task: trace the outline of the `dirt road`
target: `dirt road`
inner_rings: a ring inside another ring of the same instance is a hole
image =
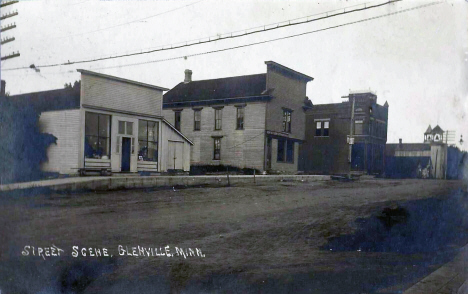
[[[459,247],[468,243],[468,203],[466,193],[460,191],[463,183],[452,181],[412,180],[369,180],[353,183],[326,182],[314,183],[279,182],[269,185],[255,185],[218,188],[197,188],[162,190],[140,190],[66,195],[62,194],[2,197],[0,208],[0,253],[0,290],[4,293],[229,293],[396,293],[408,287],[453,257]]]

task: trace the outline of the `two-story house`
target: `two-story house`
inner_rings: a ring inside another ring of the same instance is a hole
[[[65,174],[76,174],[79,170],[85,172],[89,170],[97,171],[128,172],[165,172],[169,170],[190,171],[190,147],[192,142],[183,135],[165,120],[162,115],[162,95],[168,89],[161,87],[85,70],[78,70],[81,74],[80,87],[71,89],[62,89],[16,95],[8,97],[13,103],[32,106],[40,115],[39,123],[41,132],[53,134],[58,141],[47,149],[48,161],[41,166],[43,171]]]
[[[276,171],[292,173],[297,172],[299,147],[304,139],[306,86],[313,78],[272,61],[266,61],[266,73],[251,75],[204,80],[192,81],[192,71],[185,70],[185,80],[166,93],[163,98],[163,114],[165,118],[192,141],[191,164],[200,166],[209,165],[224,165],[242,168],[252,168],[262,171]]]

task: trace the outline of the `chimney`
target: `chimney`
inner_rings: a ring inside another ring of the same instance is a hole
[[[185,72],[185,76],[184,83],[190,83],[192,80],[192,71],[188,69],[186,69]]]
[[[5,96],[6,92],[6,82],[5,80],[1,80],[1,83],[0,96],[3,96],[1,97]]]
[[[399,139],[399,144],[402,145],[402,138]]]

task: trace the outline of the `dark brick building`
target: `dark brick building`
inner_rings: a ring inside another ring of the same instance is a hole
[[[351,92],[346,101],[339,103],[315,105],[306,112],[306,136],[301,153],[301,170],[309,173],[320,174],[347,174],[350,168],[349,159],[349,148],[348,139],[351,132],[351,117],[352,101],[355,100],[354,111],[354,122],[352,131],[354,142],[351,155],[351,172],[356,173],[381,174],[384,170],[384,157],[387,138],[388,108],[388,102],[383,105],[377,105],[377,96],[370,92]]]

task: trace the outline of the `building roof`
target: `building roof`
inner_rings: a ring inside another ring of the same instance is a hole
[[[82,69],[77,69],[77,71],[83,74],[95,76],[112,80],[127,83],[144,87],[163,91],[167,91],[170,90],[166,88],[153,85],[139,82],[122,78],[117,77],[109,75],[99,73],[86,70]]]
[[[296,71],[280,64],[273,61],[265,61],[265,63],[267,66],[271,66],[278,69],[282,71],[288,72],[288,73],[293,75],[297,77],[298,78],[308,81],[312,81],[314,78],[304,74]]]
[[[438,124],[436,127],[435,126],[433,130],[432,128],[432,133],[442,133],[444,132],[440,127]]]
[[[431,149],[431,145],[426,143],[401,143],[403,144],[395,143],[387,143],[386,146],[386,152],[385,152],[387,156],[394,156],[396,151],[430,151]]]
[[[194,143],[178,130],[170,123],[167,120],[163,118],[162,120],[163,122],[164,123],[169,126],[172,130],[178,134],[187,141],[190,145],[194,145]]]
[[[251,75],[223,78],[197,81],[192,81],[187,83],[181,82],[163,96],[163,103],[190,102],[194,102],[212,100],[231,98],[237,98],[263,96],[268,96],[266,93],[266,74],[257,74]]]
[[[430,124],[424,134],[430,134],[432,131],[431,125]]]
[[[350,90],[349,93],[350,94],[354,95],[371,94],[375,96],[376,96],[376,93],[374,91],[368,90]]]
[[[70,88],[68,89],[62,89],[52,90],[30,93],[15,95],[7,97],[3,97],[2,99],[8,99],[8,101],[20,107],[33,107],[37,112],[50,111],[62,110],[71,109],[80,109],[80,88]]]

